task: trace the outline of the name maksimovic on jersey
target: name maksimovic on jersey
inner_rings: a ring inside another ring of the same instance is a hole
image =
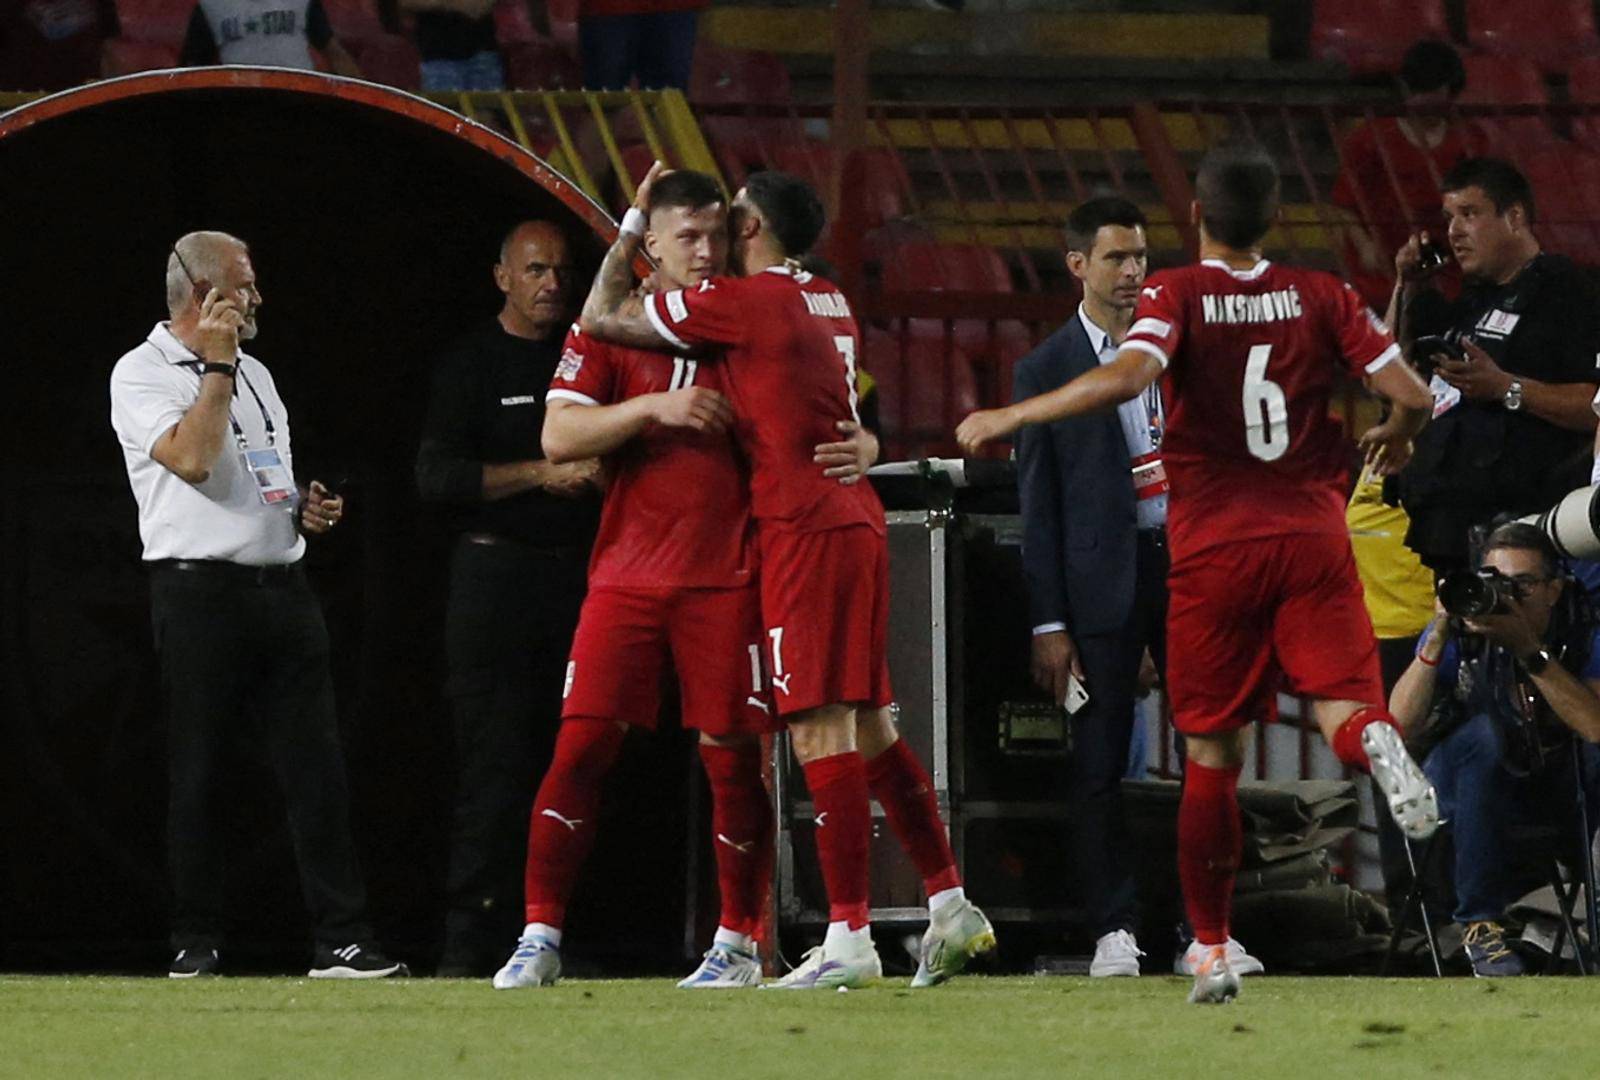
[[[1296,288],[1253,294],[1202,295],[1203,318],[1205,323],[1241,324],[1274,322],[1299,317],[1303,314],[1300,296]]]

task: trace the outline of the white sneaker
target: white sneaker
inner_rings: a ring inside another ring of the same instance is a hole
[[[1437,797],[1434,787],[1407,751],[1399,731],[1390,723],[1374,722],[1366,725],[1362,732],[1361,742],[1371,764],[1371,774],[1386,796],[1392,816],[1406,836],[1414,840],[1428,839],[1440,825]]]
[[[939,984],[960,973],[972,957],[992,951],[996,944],[995,932],[988,919],[976,905],[963,898],[945,903],[931,914],[929,925],[922,939],[919,967],[910,985],[914,988],[923,988]]]
[[[1237,976],[1264,974],[1265,970],[1263,963],[1258,959],[1248,954],[1242,944],[1230,936],[1226,943],[1228,965]],[[1175,974],[1189,976],[1194,976],[1197,965],[1205,953],[1205,947],[1197,941],[1191,941],[1187,949],[1176,958],[1174,965]]]
[[[761,964],[756,956],[728,944],[715,944],[705,953],[701,963],[695,972],[677,984],[678,988],[695,989],[741,988],[759,986],[762,980]]]
[[[1140,974],[1139,958],[1145,955],[1138,947],[1136,939],[1129,931],[1122,929],[1104,935],[1097,940],[1095,955],[1088,970],[1091,977],[1136,976]]]
[[[761,989],[827,989],[840,988],[855,989],[868,986],[882,977],[881,961],[869,936],[863,934],[864,942],[848,943],[829,949],[826,944],[814,948],[805,953],[801,964],[776,982],[763,985]]]
[[[554,985],[559,979],[561,968],[559,948],[544,938],[524,935],[519,940],[516,948],[506,963],[493,977],[493,987],[500,990]]]
[[[1196,967],[1193,986],[1188,996],[1188,1002],[1198,1004],[1226,1004],[1238,996],[1240,989],[1240,977],[1229,967],[1226,945],[1204,946]]]

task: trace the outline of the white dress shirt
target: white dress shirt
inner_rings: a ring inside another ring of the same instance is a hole
[[[132,490],[137,503],[144,559],[220,560],[253,566],[290,564],[302,558],[306,544],[295,525],[296,500],[270,506],[262,503],[254,476],[246,469],[232,425],[224,432],[222,449],[204,482],[193,486],[156,461],[149,451],[198,399],[200,388],[199,357],[175,338],[165,322],[154,327],[148,339],[118,360],[110,380],[111,420],[122,447]],[[251,451],[275,446],[292,475],[292,460],[287,412],[265,365],[240,351],[231,414]],[[269,442],[265,410],[272,420],[273,439]]]

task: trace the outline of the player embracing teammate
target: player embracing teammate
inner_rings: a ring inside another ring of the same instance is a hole
[[[1403,360],[1389,332],[1348,286],[1326,273],[1275,265],[1261,257],[1261,243],[1278,214],[1278,169],[1262,147],[1243,142],[1219,145],[1200,164],[1192,215],[1201,236],[1200,264],[1150,275],[1117,359],[1045,395],[967,417],[956,437],[969,453],[1017,428],[1113,407],[1140,394],[1165,373],[1169,408],[1162,454],[1171,486],[1168,529],[1171,557],[1167,679],[1175,727],[1185,736],[1187,759],[1178,826],[1179,868],[1188,917],[1201,950],[1190,1001],[1223,1002],[1237,995],[1240,983],[1228,960],[1229,914],[1243,837],[1237,795],[1249,724],[1272,717],[1280,678],[1311,701],[1311,715],[1341,762],[1375,775],[1401,828],[1414,839],[1430,835],[1439,823],[1435,792],[1405,749],[1382,692],[1375,639],[1354,565],[1344,515],[1347,486],[1346,443],[1328,408],[1341,370],[1362,379],[1392,405],[1389,417],[1360,440],[1369,462],[1380,475],[1402,468],[1433,404],[1429,390]]]
[[[667,190],[688,182],[656,167],[646,177],[593,286],[579,323],[585,347],[624,353],[647,349],[662,357],[682,390],[704,373],[721,390],[702,393],[686,414],[705,432],[730,424],[750,464],[749,494],[760,572],[761,650],[731,638],[704,644],[720,652],[710,663],[725,668],[732,658],[757,680],[764,660],[777,712],[788,728],[815,805],[816,839],[831,911],[825,942],[777,985],[786,988],[857,987],[878,979],[882,969],[867,926],[870,799],[876,797],[925,881],[931,917],[914,986],[933,985],[958,972],[971,956],[994,947],[993,929],[965,896],[930,780],[893,725],[887,664],[888,570],[883,507],[847,460],[859,442],[855,363],[860,339],[849,306],[835,285],[803,271],[795,260],[814,244],[823,224],[821,204],[807,185],[782,173],[759,174],[737,195],[728,217],[735,277],[696,275],[668,291],[632,295],[631,267],[648,224],[657,229],[657,182]],[[560,969],[536,902],[542,876],[535,848],[560,848],[560,822],[544,824],[546,779],[535,808],[530,845],[529,928],[496,985],[537,985]],[[684,985],[751,985],[759,979],[745,940],[733,941],[740,978],[730,981],[712,955]],[[699,518],[706,494],[692,478],[676,484],[683,518]],[[575,686],[595,664],[583,655],[584,625],[580,624],[571,677]],[[634,416],[616,429],[635,439],[666,419]],[[680,675],[701,655],[685,641],[672,643]],[[684,558],[720,547],[690,535]],[[586,423],[594,413],[592,405],[574,416]],[[582,371],[573,371],[572,385],[586,385]],[[584,441],[586,454],[607,449]]]

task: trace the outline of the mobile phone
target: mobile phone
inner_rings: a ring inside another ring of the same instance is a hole
[[[1439,335],[1427,335],[1416,338],[1412,345],[1412,355],[1427,363],[1434,354],[1443,354],[1453,360],[1464,360],[1466,356],[1464,349],[1458,341]]]
[[[1069,672],[1065,694],[1061,704],[1069,716],[1074,715],[1089,703],[1089,694],[1081,681],[1074,675]]]
[[[1418,261],[1418,268],[1423,271],[1433,271],[1442,267],[1450,259],[1450,250],[1443,244],[1431,240],[1420,245]]]

